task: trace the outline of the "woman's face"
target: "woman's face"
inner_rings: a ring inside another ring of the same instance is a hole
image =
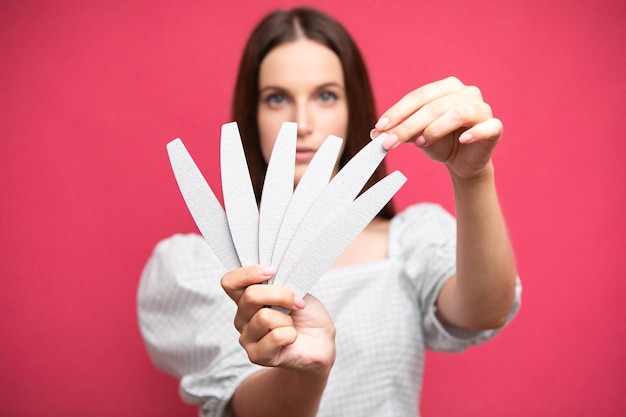
[[[295,41],[282,44],[270,51],[261,63],[259,77],[260,99],[258,106],[258,120],[262,154],[268,162],[278,132],[283,122],[297,122],[298,128],[295,174],[295,185],[299,181],[314,154],[329,135],[345,138],[347,134],[348,120],[348,108],[344,83],[343,71],[340,60],[332,50],[317,42],[302,38]]]

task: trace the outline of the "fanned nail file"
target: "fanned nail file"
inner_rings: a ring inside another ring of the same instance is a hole
[[[374,185],[355,200],[348,209],[335,216],[329,226],[319,235],[311,238],[307,245],[307,249],[288,274],[288,278],[284,285],[302,297],[310,290],[320,277],[344,251],[347,247],[389,201],[406,181],[406,177],[397,170]]]
[[[167,144],[167,150],[172,168],[181,193],[190,212],[199,230],[219,260],[228,271],[241,266],[233,244],[225,212],[181,140],[178,138]]]
[[[239,131],[236,122],[222,125],[220,156],[222,179],[222,188],[226,215],[231,233],[232,239],[240,261],[243,266],[259,264],[258,247],[259,213]]]
[[[302,220],[322,191],[327,186],[336,165],[343,140],[335,136],[329,136],[315,154],[299,182],[294,192],[282,222],[273,252],[272,259],[270,265],[275,267],[279,265],[282,260],[289,243]],[[274,277],[269,282],[273,283]]]
[[[278,268],[273,283],[283,286],[295,264],[307,248],[310,237],[320,235],[323,230],[327,228],[332,219],[333,213],[341,212],[350,205],[387,153],[382,144],[387,135],[383,134],[370,142],[353,157],[334,177],[307,213],[296,231]]]
[[[297,136],[297,123],[284,123],[279,132],[268,164],[262,192],[259,219],[259,234],[258,238],[259,250],[259,264],[264,265],[271,265],[272,255],[280,228],[288,206],[292,198],[294,186],[295,156]]]
[[[331,179],[343,141],[339,137],[329,136],[316,153],[293,192],[293,182],[297,126],[293,123],[284,123],[279,133],[271,155],[262,192],[260,213],[257,206],[241,139],[236,122],[222,125],[220,158],[225,211],[179,139],[170,142],[167,147],[171,164],[183,197],[200,231],[224,266],[229,270],[245,265],[268,264],[277,268],[277,273],[269,283],[286,286],[300,296],[304,296],[356,237],[388,202],[407,180],[398,170],[381,180],[357,198],[359,193],[387,153],[382,144],[387,135],[381,135],[369,143],[356,155]]]
[[[307,250],[294,266],[293,270],[288,274],[288,279],[283,285],[291,290],[300,297],[304,297],[324,273],[335,261],[348,246],[390,200],[406,181],[406,177],[397,170],[379,181],[355,200],[348,209],[334,216],[330,226],[319,235],[311,238]],[[275,308],[288,314],[289,310],[281,307]]]

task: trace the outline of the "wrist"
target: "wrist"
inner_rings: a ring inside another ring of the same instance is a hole
[[[298,382],[315,383],[327,380],[333,367],[335,361],[336,355],[334,343],[332,345],[319,349],[324,350],[329,353],[319,357],[309,357],[309,361],[305,363],[301,362],[293,366],[287,365],[283,367],[277,368],[291,375],[291,377]]]
[[[274,368],[278,375],[281,375],[281,379],[290,381],[295,386],[325,386],[332,369],[332,364],[327,366],[319,366],[303,369]]]
[[[483,167],[470,176],[461,175],[448,167],[448,171],[455,189],[460,188],[470,188],[494,183],[495,175],[494,165],[491,160]]]

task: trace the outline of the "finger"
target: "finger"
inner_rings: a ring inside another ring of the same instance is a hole
[[[402,122],[426,104],[443,96],[459,90],[464,87],[463,83],[456,77],[448,77],[448,78],[431,83],[414,90],[406,95],[386,111],[382,115],[376,124],[375,129],[380,132],[388,131],[392,129]]]
[[[464,106],[477,105],[484,104],[482,94],[478,88],[474,86],[465,86],[454,91],[437,98],[425,104],[412,114],[393,128],[388,137],[383,143],[383,147],[388,150],[396,147],[403,143],[413,141],[419,146],[427,145],[423,135],[425,129],[435,121],[450,111],[463,111]],[[377,136],[377,132],[372,132],[371,137]],[[492,117],[489,113],[488,117]],[[435,139],[442,138],[440,136]]]
[[[234,325],[240,332],[246,327],[253,316],[260,310],[268,306],[281,306],[288,310],[297,310],[304,307],[304,301],[287,288],[280,286],[257,284],[259,285],[252,285],[245,289],[239,299],[237,312],[235,316]]]
[[[248,286],[261,283],[269,279],[276,273],[276,269],[272,267],[262,266],[247,266],[230,271],[223,276],[221,280],[222,287],[231,299],[237,303],[243,292]]]
[[[259,365],[266,366],[276,366],[280,364],[280,353],[283,348],[292,344],[296,341],[298,334],[294,327],[279,327],[266,334],[263,338],[256,343],[248,345],[246,349],[250,361]]]
[[[465,144],[487,140],[498,141],[501,139],[503,130],[503,124],[498,118],[491,118],[481,123],[477,124],[463,133],[459,138],[460,142]]]
[[[492,112],[491,107],[486,103],[483,102],[479,103],[465,103],[456,105],[449,109],[425,127],[422,136],[416,139],[416,145],[421,146],[426,146],[458,130],[470,128],[476,125],[492,118]]]
[[[464,107],[469,106],[473,103],[483,103],[480,94],[476,94],[477,89],[470,87],[466,87],[455,92],[438,98],[428,103],[394,128],[393,133],[397,135],[398,139],[397,145],[406,142],[414,140],[423,134],[424,130],[440,118],[450,112],[461,111],[466,111]],[[425,143],[416,143],[421,146]]]
[[[240,343],[244,346],[257,342],[270,332],[281,327],[293,327],[293,319],[288,315],[277,310],[269,308],[260,308],[250,320],[245,329],[241,332]]]
[[[261,365],[268,366],[276,366],[279,362],[281,349],[294,343],[297,338],[297,333],[290,316],[275,310],[263,308],[254,316],[245,332],[241,334],[239,341],[246,351],[251,362]]]

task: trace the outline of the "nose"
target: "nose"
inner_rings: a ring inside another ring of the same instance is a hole
[[[312,114],[307,103],[300,103],[297,107],[296,112],[297,134],[298,138],[303,138],[307,136],[313,132],[314,128],[314,123],[313,119]]]

